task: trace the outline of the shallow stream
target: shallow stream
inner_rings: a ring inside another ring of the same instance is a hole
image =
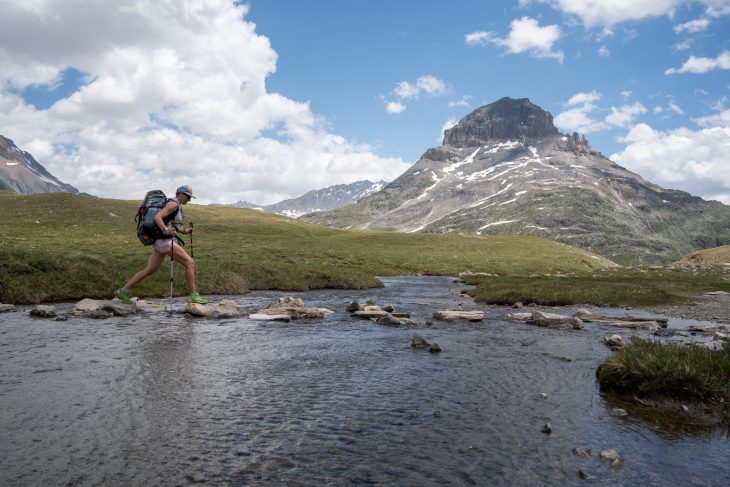
[[[730,485],[730,444],[727,432],[630,410],[628,416],[612,416],[611,409],[627,405],[598,391],[595,367],[612,353],[601,341],[606,334],[651,335],[646,331],[625,331],[590,323],[581,332],[556,331],[503,320],[510,308],[478,305],[458,293],[465,286],[445,277],[384,278],[385,288],[360,291],[330,290],[301,293],[259,292],[231,297],[248,310],[257,310],[285,295],[301,297],[307,305],[326,307],[336,312],[321,320],[301,320],[288,323],[258,322],[243,318],[218,320],[192,319],[179,314],[141,313],[131,318],[49,320],[29,318],[27,308],[0,315],[0,485],[290,485],[630,485]],[[344,310],[349,301],[370,299],[412,313],[419,329],[396,329],[352,318]],[[486,312],[484,323],[425,323],[435,311],[461,306]],[[442,346],[439,355],[408,347],[414,332]],[[615,449],[624,461],[619,469],[598,457],[603,449]],[[573,448],[593,451],[588,459],[573,454]],[[549,308],[547,312],[570,313],[574,308]],[[552,425],[552,434],[540,432],[546,422]]]

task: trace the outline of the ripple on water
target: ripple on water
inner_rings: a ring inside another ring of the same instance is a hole
[[[594,368],[610,353],[601,342],[605,329],[591,326],[580,332],[562,332],[502,321],[506,308],[478,306],[457,293],[461,287],[447,278],[388,278],[384,289],[360,291],[332,290],[293,294],[312,304],[337,311],[323,320],[265,324],[248,320],[198,321],[175,315],[125,321],[121,319],[56,322],[27,319],[23,313],[0,315],[3,359],[0,363],[1,459],[0,481],[7,485],[184,485],[204,482],[219,485],[331,485],[354,484],[417,485],[579,485],[578,469],[605,485],[672,484],[721,485],[729,477],[726,459],[730,451],[726,437],[719,433],[665,435],[633,417],[615,418],[597,391]],[[443,353],[410,350],[411,330],[393,329],[351,318],[343,310],[350,300],[371,298],[413,313],[423,338],[440,343]],[[459,306],[486,311],[484,324],[423,323],[437,310]],[[233,298],[248,310],[264,306],[285,293],[259,292]],[[615,470],[596,456],[604,448],[616,448],[625,460],[624,468]],[[579,458],[571,452],[574,447],[593,450],[591,458]],[[546,421],[553,425],[550,436],[540,432]]]

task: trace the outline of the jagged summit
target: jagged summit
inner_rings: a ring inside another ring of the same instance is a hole
[[[585,248],[621,262],[663,262],[696,250],[730,243],[730,207],[717,202],[708,202],[680,191],[662,188],[623,168],[592,149],[585,137],[558,133],[551,115],[527,99],[502,98],[467,115],[453,128],[446,131],[443,145],[427,150],[414,165],[384,188],[350,206],[303,217],[308,221],[347,228],[384,229],[409,232],[456,233],[479,235],[526,235],[543,237]]]
[[[457,125],[445,131],[443,145],[448,145],[454,147],[474,147],[496,141],[516,140],[526,142],[559,135],[559,131],[554,127],[552,115],[533,103],[527,98],[514,99],[505,97],[493,103],[484,106],[472,112],[459,121]]]

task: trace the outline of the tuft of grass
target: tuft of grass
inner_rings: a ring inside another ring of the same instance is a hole
[[[649,399],[663,399],[720,404],[724,410],[725,417],[730,419],[730,347],[727,343],[722,350],[714,351],[696,346],[671,343],[661,343],[649,340],[634,339],[624,348],[598,367],[596,372],[602,391],[623,394],[630,394]]]
[[[254,210],[196,205],[185,205],[186,220],[196,223],[193,238],[198,288],[205,294],[236,294],[255,289],[303,290],[322,288],[365,288],[383,285],[375,276],[408,275],[455,275],[464,271],[525,275],[533,272],[562,273],[603,268],[612,264],[586,251],[535,237],[484,237],[436,234],[407,234],[391,232],[352,231],[324,227]],[[134,216],[140,201],[121,201],[61,193],[30,195],[0,193],[0,302],[25,303],[108,297],[146,263],[151,251],[136,239]],[[160,270],[134,288],[134,295],[165,296],[169,291],[169,263],[167,259]],[[182,267],[175,265],[175,293],[185,292]]]

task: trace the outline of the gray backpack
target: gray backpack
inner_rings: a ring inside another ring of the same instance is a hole
[[[175,200],[167,197],[162,190],[153,190],[146,193],[143,203],[139,207],[135,219],[137,223],[137,236],[141,243],[145,245],[152,245],[157,239],[167,238],[159,228],[154,219],[156,214],[169,202]],[[166,225],[175,217],[176,213],[174,211],[163,220]]]

